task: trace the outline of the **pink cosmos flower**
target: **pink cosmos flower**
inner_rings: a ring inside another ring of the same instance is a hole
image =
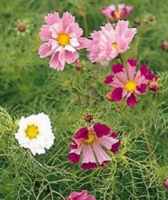
[[[111,20],[115,20],[114,21],[128,18],[128,16],[132,13],[133,9],[133,6],[130,5],[120,4],[116,7],[116,6],[112,4],[112,5],[102,8],[101,13],[105,16]]]
[[[149,66],[148,66],[145,64],[142,65],[140,71],[141,69],[141,74],[145,76],[145,77],[148,81],[148,87],[151,91],[156,92],[157,92],[159,88],[158,77],[159,76],[156,76],[152,70],[150,70]]]
[[[102,166],[106,163],[110,161],[111,159],[107,152],[111,152],[116,153],[119,149],[120,144],[120,140],[117,138],[117,134],[110,129],[107,125],[99,123],[96,123],[91,126],[81,128],[75,132],[74,137],[73,135],[71,146],[70,144],[69,161],[72,163],[81,163],[81,168],[88,170],[89,169],[93,169],[97,167],[98,166]]]
[[[53,68],[59,71],[59,70],[63,70],[66,63],[70,64],[75,62],[78,58],[79,57],[78,50],[83,47],[82,46],[82,37],[83,31],[75,21],[75,19],[70,13],[66,12],[63,14],[62,19],[57,12],[53,13],[47,15],[49,16],[45,16],[44,21],[45,19],[45,23],[41,28],[39,35],[40,33],[40,38],[42,42],[42,43],[39,49],[39,54],[41,58],[44,58],[49,57],[50,59],[49,65]]]
[[[88,193],[88,191],[84,190],[80,192],[72,192],[66,200],[96,200],[96,198]]]
[[[115,27],[112,24],[108,23],[104,26],[102,26],[100,31],[94,31],[91,35],[91,39],[90,41],[86,41],[86,47],[89,52],[89,59],[93,62],[103,63],[104,62],[108,62],[117,57],[118,55],[123,53],[129,49],[129,45],[132,40],[133,40],[134,36],[136,33],[136,28],[129,28],[128,25],[128,21],[118,21],[118,22]]]
[[[127,66],[125,67],[121,64],[114,64],[112,67],[112,73],[106,77],[104,83],[110,86],[111,86],[112,90],[111,91],[107,93],[107,99],[111,101],[119,102],[122,100],[126,100],[128,106],[133,107],[137,104],[137,96],[144,94],[147,90],[148,85],[148,81],[144,74],[143,75],[142,70],[143,66],[140,67],[142,68],[138,71],[136,71],[137,60],[129,59],[127,63]]]

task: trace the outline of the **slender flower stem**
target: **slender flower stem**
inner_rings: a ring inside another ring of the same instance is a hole
[[[124,61],[120,53],[118,57],[119,58],[122,64],[124,64]]]

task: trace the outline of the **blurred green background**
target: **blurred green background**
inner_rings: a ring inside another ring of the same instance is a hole
[[[138,35],[128,54],[139,59],[141,63],[147,63],[160,77],[161,90],[156,96],[150,94],[142,98],[138,106],[134,109],[121,108],[121,112],[116,112],[116,106],[106,101],[105,94],[108,88],[102,83],[105,76],[111,69],[91,64],[83,53],[81,57],[82,71],[77,71],[73,65],[66,66],[62,73],[49,68],[47,60],[40,59],[37,53],[40,43],[38,34],[40,27],[43,23],[43,17],[49,12],[57,11],[61,13],[68,11],[74,15],[88,37],[93,30],[98,30],[100,26],[106,23],[106,19],[100,13],[101,8],[112,3],[118,3],[122,1],[106,0],[0,0],[0,105],[6,109],[0,109],[0,199],[11,200],[54,200],[64,199],[71,191],[84,189],[88,189],[99,200],[167,200],[168,196],[162,184],[168,173],[168,125],[168,107],[167,103],[168,93],[168,52],[160,48],[161,42],[168,39],[168,0],[129,0],[121,2],[133,5],[135,10],[130,18],[130,25],[138,27]],[[95,119],[108,124],[120,132],[123,143],[120,153],[112,158],[112,162],[107,168],[90,172],[82,172],[78,166],[72,166],[67,162],[68,145],[74,130],[84,124],[82,117],[87,112],[93,113]],[[27,151],[19,147],[14,138],[16,127],[15,121],[23,115],[27,115],[44,111],[50,116],[56,138],[54,147],[45,155],[34,157]],[[28,31],[24,34],[18,34],[17,27],[18,20],[23,21],[28,25]]]

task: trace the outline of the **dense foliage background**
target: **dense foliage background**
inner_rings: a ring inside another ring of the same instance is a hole
[[[104,17],[99,13],[102,7],[111,3],[118,3],[122,1],[106,0],[9,0],[0,0],[0,100],[0,105],[4,108],[0,108],[0,199],[7,200],[50,200],[60,200],[65,198],[71,191],[84,189],[88,189],[99,200],[168,200],[168,193],[163,186],[163,181],[168,175],[168,107],[167,101],[168,95],[168,53],[160,49],[160,44],[163,40],[168,39],[168,0],[129,0],[121,2],[135,5],[135,9],[130,19],[132,26],[138,25],[138,36],[133,45],[129,54],[150,65],[152,69],[160,75],[160,92],[156,95],[150,94],[142,98],[135,110],[123,107],[117,112],[114,104],[108,102],[105,98],[105,94],[108,88],[102,83],[105,75],[112,69],[92,64],[82,55],[82,71],[77,71],[74,66],[66,66],[65,72],[57,72],[49,68],[47,60],[41,60],[37,53],[40,42],[38,36],[39,28],[43,22],[43,18],[48,12],[57,11],[62,12],[67,10],[73,13],[85,31],[85,35],[89,35],[94,30],[106,22]],[[97,121],[105,122],[119,132],[123,143],[120,152],[112,158],[112,162],[105,168],[90,172],[81,171],[78,166],[70,165],[67,160],[68,145],[74,130],[84,124],[83,115],[88,112],[92,113]],[[44,155],[34,157],[27,151],[19,147],[14,137],[17,121],[22,115],[27,115],[44,111],[50,116],[56,138],[54,146]],[[25,20],[29,25],[29,32],[24,35],[17,34],[16,27],[17,20]]]

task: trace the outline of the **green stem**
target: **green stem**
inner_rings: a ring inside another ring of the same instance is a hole
[[[119,58],[122,64],[124,65],[124,61],[120,53],[118,57]]]

